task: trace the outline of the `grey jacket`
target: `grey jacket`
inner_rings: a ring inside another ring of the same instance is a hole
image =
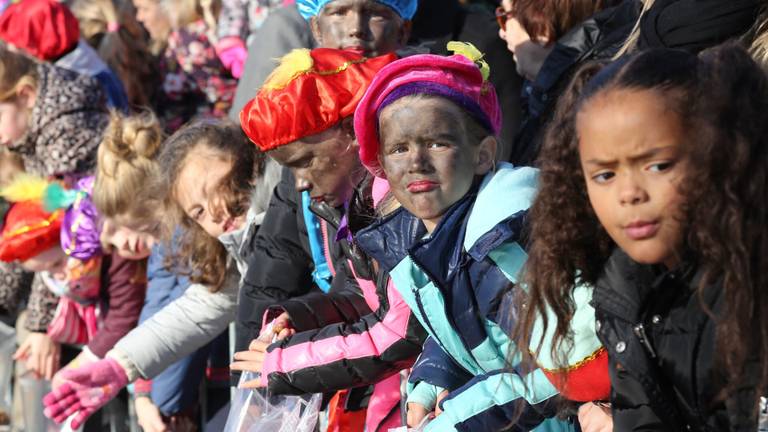
[[[208,343],[224,331],[235,318],[241,276],[247,272],[247,261],[243,252],[249,248],[244,247],[258,229],[275,183],[280,166],[273,162],[267,162],[265,175],[254,189],[246,223],[242,229],[219,237],[230,255],[227,278],[221,290],[211,293],[206,285],[192,284],[183,295],[152,316],[121,339],[106,356],[117,360],[132,382],[140,377],[151,378],[163,371],[166,367]]]
[[[278,60],[295,48],[314,48],[315,44],[308,24],[299,13],[295,5],[291,5],[273,10],[248,45],[248,55],[242,76],[239,81],[229,117],[238,122],[240,112],[247,102],[253,98],[268,76],[278,64]]]

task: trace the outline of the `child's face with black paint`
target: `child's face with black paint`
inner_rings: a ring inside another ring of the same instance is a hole
[[[351,118],[346,118],[338,125],[319,133],[298,140],[270,151],[268,155],[283,166],[289,168],[294,176],[296,190],[300,192],[307,191],[313,201],[325,203],[333,207],[338,207],[349,201],[353,194],[356,186],[361,182],[365,175],[365,171],[359,160],[358,149],[351,123]]]
[[[350,50],[356,51],[368,57],[372,57],[390,53],[405,45],[410,34],[410,21],[405,21],[391,8],[373,0],[335,0],[326,4],[317,16],[312,18],[311,23],[312,32],[320,47]]]
[[[381,145],[379,159],[395,198],[410,212],[423,221],[429,232],[433,230],[447,209],[462,198],[470,189],[476,176],[486,174],[492,167],[497,143],[491,135],[484,138],[473,137],[469,129],[467,116],[458,106],[446,99],[437,97],[404,97],[383,109],[379,119]]]
[[[662,95],[655,91],[618,89],[600,93],[587,102],[577,116],[577,129],[581,164],[591,204],[600,222],[617,245],[635,261],[645,264],[664,264],[671,268],[677,266],[682,242],[681,207],[684,201],[679,191],[679,185],[686,173],[686,164],[681,153],[685,135],[680,115],[667,109],[667,103]]]

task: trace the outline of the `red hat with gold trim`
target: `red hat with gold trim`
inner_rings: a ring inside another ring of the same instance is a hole
[[[50,212],[45,210],[43,200],[43,194],[50,185],[49,181],[26,174],[16,175],[12,184],[0,191],[0,195],[12,203],[6,214],[0,237],[0,261],[8,262],[17,261],[24,261],[60,244],[60,233],[64,212],[60,210]]]
[[[63,211],[57,211],[50,213],[44,211],[41,202],[31,201],[23,201],[12,204],[7,213],[0,240],[0,260],[5,262],[24,261],[60,244],[60,232],[63,215]]]
[[[366,58],[354,52],[332,49],[320,48],[312,50],[302,49],[293,51],[284,57],[281,62],[252,100],[247,103],[240,114],[241,127],[249,138],[263,151],[269,151],[302,138],[322,132],[336,125],[344,118],[351,117],[374,76],[381,68],[397,59],[394,53],[372,58]]]

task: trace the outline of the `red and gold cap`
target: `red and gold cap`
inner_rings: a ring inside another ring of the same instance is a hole
[[[24,261],[60,244],[60,234],[63,212],[58,210],[51,213],[44,211],[41,201],[22,201],[12,204],[5,216],[5,221],[0,238],[0,260],[5,262]]]
[[[249,138],[263,151],[269,151],[297,140],[327,130],[345,118],[353,115],[358,104],[376,73],[386,65],[398,59],[394,53],[372,58],[366,58],[355,52],[323,48],[311,50],[304,49],[295,50],[284,57],[279,65],[253,99],[246,104],[240,114],[241,127]]]

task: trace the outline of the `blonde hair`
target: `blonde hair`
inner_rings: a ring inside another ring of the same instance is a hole
[[[613,61],[628,53],[634,51],[639,39],[640,33],[640,25],[643,15],[652,7],[656,0],[642,0],[643,4],[643,7],[639,16],[630,34],[627,38],[622,46],[614,56]]]
[[[111,23],[120,23],[118,12],[113,0],[74,0],[69,7],[78,20],[81,35],[91,46],[98,47],[98,41],[101,36],[108,32],[108,25]]]
[[[161,7],[172,17],[172,28],[177,29],[182,28],[198,20],[203,19],[208,27],[209,33],[215,35],[219,13],[221,9],[221,0],[160,0]]]
[[[161,200],[157,195],[154,185],[158,175],[158,164],[154,159],[163,140],[163,134],[158,120],[153,113],[147,111],[131,116],[126,116],[113,112],[102,142],[98,149],[98,163],[92,198],[95,206],[103,216],[110,218],[122,215],[130,217],[134,222],[154,222],[159,218],[153,209],[160,208]]]
[[[0,43],[0,102],[6,102],[14,100],[17,96],[20,89],[24,86],[29,86],[37,90],[38,80],[37,63],[29,57],[21,53],[12,51],[4,44]]]

